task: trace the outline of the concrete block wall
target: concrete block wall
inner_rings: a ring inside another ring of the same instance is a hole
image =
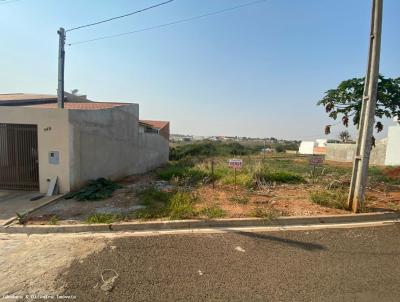
[[[139,117],[139,108],[137,104],[128,104],[130,105],[116,107],[105,110],[70,110],[69,119],[70,125],[71,155],[70,174],[71,190],[77,189],[91,179],[102,177],[113,179],[117,179],[134,174],[142,173],[168,162],[169,151],[168,141],[163,137],[157,134],[145,133],[139,133],[138,123]]]
[[[326,159],[327,160],[342,162],[352,162],[354,158],[355,154],[356,146],[355,144],[327,144]],[[376,147],[373,148],[370,155],[370,165],[385,165],[386,152],[387,144],[387,138],[376,142]]]

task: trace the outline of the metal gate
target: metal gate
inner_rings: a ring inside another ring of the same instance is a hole
[[[10,124],[0,123],[0,189],[31,190],[39,190],[38,150],[37,125],[18,124]]]

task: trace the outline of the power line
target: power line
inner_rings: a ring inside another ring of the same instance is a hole
[[[82,44],[96,41],[101,40],[113,38],[137,33],[161,28],[170,26],[195,20],[207,17],[224,13],[230,11],[250,6],[262,3],[268,0],[258,0],[235,6],[219,10],[204,14],[195,16],[174,21],[154,26],[127,32],[111,35],[81,41],[69,43],[68,46]]]
[[[174,1],[175,0],[169,0],[158,4],[147,7],[133,12],[118,16],[107,19],[92,23],[84,25],[69,29],[66,30],[66,32],[68,32],[84,28],[100,24],[104,23],[118,19],[126,17],[143,12],[160,6],[165,5]]]

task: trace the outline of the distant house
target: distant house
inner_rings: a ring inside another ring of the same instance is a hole
[[[139,120],[139,126],[140,131],[147,132],[154,132],[162,136],[168,140],[170,139],[170,128],[169,124],[171,124],[167,121],[163,121],[145,120]]]
[[[299,154],[310,155],[314,155],[319,154],[317,155],[322,155],[326,154],[327,139],[318,139],[315,141],[302,141],[299,148]]]
[[[139,104],[116,102],[92,102],[84,96],[78,96],[66,93],[65,109],[57,109],[56,96],[37,94],[0,94],[0,189],[19,189],[47,191],[50,179],[57,177],[61,194],[79,188],[89,180],[101,177],[117,179],[133,174],[145,172],[167,163],[169,155],[169,122],[161,121],[139,121]]]

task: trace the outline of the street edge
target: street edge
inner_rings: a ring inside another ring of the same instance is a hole
[[[177,230],[216,228],[258,227],[271,227],[300,226],[334,224],[362,223],[386,221],[391,220],[400,222],[400,212],[384,212],[380,213],[353,214],[329,216],[314,216],[306,217],[302,216],[282,217],[270,220],[261,218],[244,218],[222,219],[200,220],[184,220],[162,221],[138,222],[127,222],[107,224],[92,224],[58,225],[11,225],[0,229],[0,233],[17,234],[39,234],[62,233],[108,232],[131,232]]]

